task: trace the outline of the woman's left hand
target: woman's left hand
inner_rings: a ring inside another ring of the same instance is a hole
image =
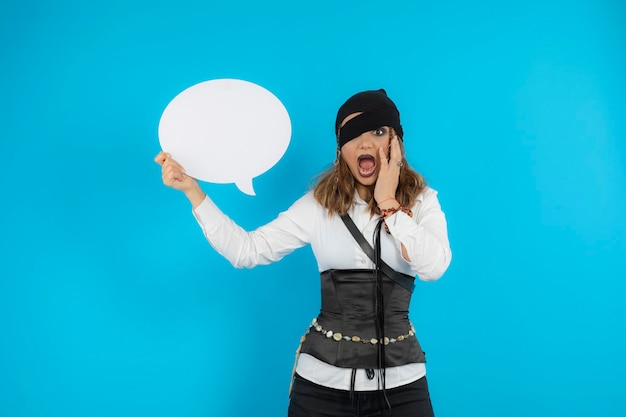
[[[390,157],[387,161],[387,156],[383,147],[378,149],[380,164],[380,168],[374,191],[374,198],[378,204],[384,200],[394,199],[399,182],[399,175],[403,160],[401,148],[399,142],[397,134],[390,142]],[[389,201],[394,204],[398,204],[394,201]]]

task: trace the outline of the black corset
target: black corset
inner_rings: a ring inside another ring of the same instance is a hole
[[[408,313],[412,293],[384,275],[382,281],[384,300],[384,335],[377,335],[375,323],[376,315],[376,285],[375,270],[353,269],[351,270],[328,270],[321,273],[322,306],[317,321],[318,328],[311,327],[301,348],[301,353],[307,353],[331,365],[346,368],[379,368],[378,343],[385,343],[385,367],[425,362],[425,358],[417,339],[411,330]]]

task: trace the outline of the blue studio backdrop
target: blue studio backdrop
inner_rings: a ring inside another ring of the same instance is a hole
[[[159,151],[157,124],[168,102],[187,87],[212,78],[237,78],[257,83],[274,93],[289,111],[294,133],[285,155],[270,171],[254,179],[255,197],[241,193],[234,184],[204,184],[205,191],[238,223],[250,230],[272,219],[310,188],[311,179],[334,160],[333,122],[338,105],[358,90],[385,88],[401,110],[408,158],[438,192],[448,223],[454,260],[440,282],[418,283],[410,313],[429,358],[428,375],[436,414],[441,417],[624,416],[626,247],[626,8],[621,1],[593,0],[502,2],[408,1],[142,1],[6,1],[0,5],[2,160],[0,174],[0,417],[211,416],[285,415],[289,382],[298,339],[319,307],[319,278],[310,248],[300,249],[277,264],[236,271],[206,243],[182,194],[164,187],[154,157]]]

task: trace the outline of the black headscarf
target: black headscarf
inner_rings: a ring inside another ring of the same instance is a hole
[[[335,130],[337,137],[338,147],[340,148],[348,142],[365,132],[385,126],[392,127],[401,139],[403,136],[403,130],[400,121],[399,111],[393,102],[387,95],[385,89],[379,89],[360,92],[349,98],[338,110],[335,126]],[[357,112],[361,112],[361,114],[351,119],[342,128],[340,126],[343,120],[349,115]]]

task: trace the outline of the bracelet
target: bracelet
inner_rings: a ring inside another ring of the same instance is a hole
[[[396,198],[391,196],[388,197],[377,203],[378,207],[379,206],[383,203],[389,200],[396,200]]]
[[[380,209],[380,211],[381,217],[385,218],[393,214],[394,214],[404,206],[399,206],[401,207],[386,209]]]

